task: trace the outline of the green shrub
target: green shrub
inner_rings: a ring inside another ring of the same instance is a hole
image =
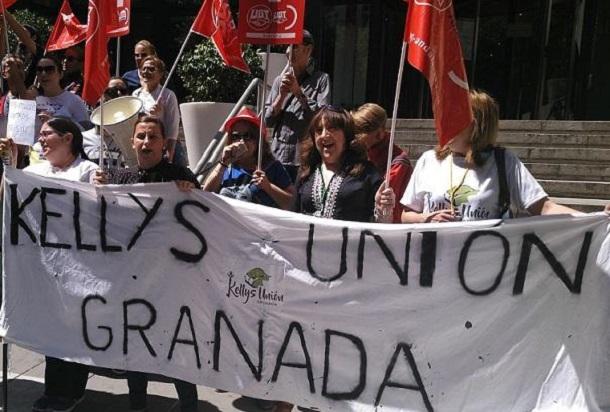
[[[47,18],[40,15],[28,9],[20,9],[18,10],[12,10],[11,12],[17,21],[22,24],[27,24],[37,29],[39,38],[37,42],[37,46],[44,48],[52,27]],[[18,41],[17,37],[12,30],[9,30],[9,42],[11,50],[15,50]]]
[[[237,102],[254,77],[262,78],[261,60],[253,46],[249,45],[244,46],[244,58],[252,71],[251,75],[235,69],[225,66],[211,40],[202,38],[199,44],[185,52],[179,63],[177,71],[187,92],[186,101],[195,101]],[[254,92],[248,100],[248,104],[255,104],[257,99]]]

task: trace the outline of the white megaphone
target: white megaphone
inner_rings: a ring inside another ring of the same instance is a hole
[[[103,123],[105,131],[110,133],[115,143],[119,148],[123,157],[125,164],[129,167],[133,167],[137,166],[137,158],[131,142],[134,128],[138,115],[142,108],[143,104],[139,98],[131,96],[123,96],[103,103]],[[93,124],[97,126],[101,126],[101,107],[97,107],[91,115],[90,119]]]

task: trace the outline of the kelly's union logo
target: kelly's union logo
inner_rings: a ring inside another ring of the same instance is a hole
[[[275,306],[284,302],[284,295],[278,291],[273,289],[269,289],[266,284],[272,278],[261,268],[253,268],[246,273],[243,277],[237,276],[232,272],[228,272],[228,287],[226,296],[231,299],[239,299],[243,305],[253,301],[262,304],[271,305]]]

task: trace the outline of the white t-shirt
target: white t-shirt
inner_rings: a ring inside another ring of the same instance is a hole
[[[411,178],[400,203],[416,212],[427,213],[450,208],[451,191],[457,187],[454,197],[454,205],[464,220],[479,220],[500,218],[501,208],[499,202],[499,186],[498,173],[493,151],[483,166],[470,169],[464,167],[464,157],[449,156],[441,161],[437,160],[434,149],[424,153],[417,162]],[[513,152],[506,150],[505,155],[507,182],[511,200],[511,208],[522,212],[547,195],[544,190]]]
[[[78,124],[89,121],[89,114],[85,103],[80,97],[68,91],[65,91],[58,95],[53,97],[47,97],[42,95],[36,96],[37,109],[38,113],[44,111],[49,113],[53,116],[61,116],[66,117]]]
[[[179,132],[180,115],[178,103],[176,96],[173,91],[166,88],[159,102],[159,104],[162,108],[161,120],[165,130],[165,138],[173,140],[177,140]],[[132,94],[132,95],[141,99],[143,103],[143,110],[148,114],[161,92],[162,86],[158,85],[156,89],[151,93],[141,88],[136,89]]]
[[[91,182],[91,178],[98,166],[93,162],[77,157],[73,163],[64,169],[54,167],[47,161],[28,166],[24,170],[24,171],[33,173],[42,176],[67,180],[84,182],[89,183]]]

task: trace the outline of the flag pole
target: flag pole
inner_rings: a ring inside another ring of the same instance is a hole
[[[100,169],[104,170],[104,94],[102,93],[100,100],[100,132],[99,155],[99,159],[98,161]]]
[[[6,45],[6,53],[10,53],[10,48],[8,32],[8,28],[5,14],[6,10],[6,9],[4,5],[4,0],[0,0],[0,4],[2,11],[2,17],[4,26],[4,30]]]
[[[393,147],[395,138],[395,134],[397,117],[398,106],[402,82],[404,68],[406,55],[407,42],[403,41],[401,53],[401,57],[396,86],[394,104],[392,117],[389,143],[385,177],[384,184],[385,188],[389,188],[390,172],[392,159],[391,155],[393,151]]]
[[[192,32],[192,26],[185,39],[171,68],[170,72],[169,72],[155,103],[158,104],[160,100],[164,90],[166,89],[173,74],[182,55],[193,31]]]
[[[259,141],[258,148],[257,170],[262,170],[263,144],[264,134],[266,127],[264,120],[265,115],[266,95],[267,88],[268,72],[270,53],[270,46],[268,43],[265,53],[265,65],[263,77],[262,98],[261,97],[262,105],[262,109],[260,115]]]
[[[116,59],[115,76],[118,77],[120,76],[120,62],[121,44],[121,36],[117,37],[116,52]]]

